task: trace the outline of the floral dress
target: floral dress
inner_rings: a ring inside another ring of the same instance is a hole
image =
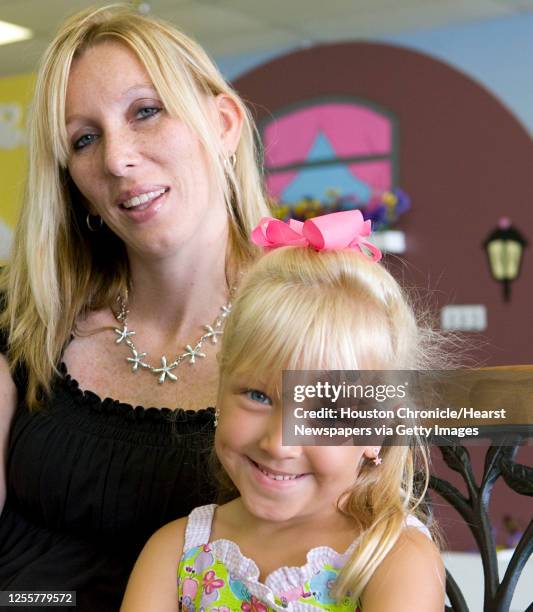
[[[235,542],[223,539],[210,542],[211,527],[216,505],[197,507],[189,516],[185,535],[184,552],[178,567],[178,588],[179,610],[183,612],[268,612],[289,610],[293,612],[318,611],[316,610],[362,612],[359,603],[348,598],[338,601],[332,598],[331,592],[334,582],[355,546],[355,541],[342,555],[327,546],[316,547],[307,553],[307,564],[301,567],[282,567],[272,572],[263,583],[259,581],[259,569],[254,561],[244,556]],[[413,516],[408,516],[406,523],[410,526],[415,526],[430,536],[426,527]]]

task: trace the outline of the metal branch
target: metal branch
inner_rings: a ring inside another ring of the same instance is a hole
[[[517,582],[526,563],[533,552],[533,521],[531,521],[521,538],[510,561],[502,581],[498,588],[494,602],[497,610],[505,610],[509,609]]]
[[[454,612],[469,612],[469,610],[465,600],[459,588],[452,575],[446,569],[446,592],[448,596],[449,600],[451,604],[451,608],[446,605],[446,610],[451,610]]]
[[[470,523],[473,519],[472,509],[468,500],[452,485],[446,481],[438,477],[431,475],[429,482],[429,487],[438,493],[456,509],[467,523]]]

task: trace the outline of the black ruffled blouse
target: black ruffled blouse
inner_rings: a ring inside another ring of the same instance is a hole
[[[103,400],[93,393],[82,391],[61,365],[60,375],[54,381],[51,397],[43,411],[29,413],[24,401],[24,376],[18,375],[19,403],[11,429],[7,462],[7,499],[0,521],[0,590],[60,589],[77,591],[77,611],[105,612],[118,610],[130,571],[142,547],[151,534],[166,522],[188,514],[194,507],[213,501],[215,487],[209,475],[209,459],[213,438],[213,409],[191,411],[135,407],[107,398]]]

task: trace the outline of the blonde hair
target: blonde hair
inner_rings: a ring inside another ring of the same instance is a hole
[[[226,259],[227,283],[233,283],[236,271],[253,259],[257,249],[248,240],[249,231],[267,211],[256,152],[254,123],[243,102],[225,81],[207,55],[198,44],[170,25],[155,18],[141,15],[126,5],[118,4],[80,12],[65,22],[43,56],[37,79],[29,126],[29,170],[25,199],[15,236],[12,258],[0,276],[0,291],[4,292],[5,307],[0,317],[0,327],[9,331],[9,359],[12,366],[23,364],[28,370],[27,402],[30,407],[37,407],[44,392],[48,392],[55,367],[79,317],[88,310],[108,306],[129,284],[129,267],[123,243],[106,228],[98,234],[98,248],[85,223],[85,210],[80,196],[66,169],[69,152],[65,121],[65,98],[72,61],[88,48],[106,40],[117,41],[133,50],[148,73],[168,112],[184,121],[197,135],[207,154],[217,185],[225,199],[229,223],[229,238]],[[205,105],[205,96],[229,95],[239,108],[244,119],[234,167],[223,163],[229,152],[222,151]]]
[[[271,388],[279,388],[282,370],[336,370],[359,369],[397,370],[441,368],[446,364],[441,338],[421,317],[417,319],[406,295],[385,267],[353,251],[317,252],[307,248],[284,247],[267,254],[250,269],[239,290],[227,322],[220,354],[220,389],[229,374],[253,373],[254,379],[264,381]],[[349,595],[355,599],[361,594],[375,570],[396,542],[403,528],[406,515],[414,512],[424,519],[420,506],[428,484],[428,459],[426,447],[417,438],[411,446],[383,446],[382,464],[377,468],[362,459],[356,483],[338,501],[339,510],[353,519],[354,526],[360,535],[356,548],[336,581],[334,595],[339,598]],[[420,466],[423,480],[415,485],[415,473]]]

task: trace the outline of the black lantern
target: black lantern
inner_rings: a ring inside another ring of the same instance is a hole
[[[487,254],[491,274],[494,279],[502,284],[504,301],[509,301],[510,297],[510,287],[512,282],[519,276],[522,259],[523,251],[527,245],[527,241],[517,229],[511,225],[510,219],[506,217],[502,217],[499,221],[498,226],[495,230],[491,232],[483,244]]]

